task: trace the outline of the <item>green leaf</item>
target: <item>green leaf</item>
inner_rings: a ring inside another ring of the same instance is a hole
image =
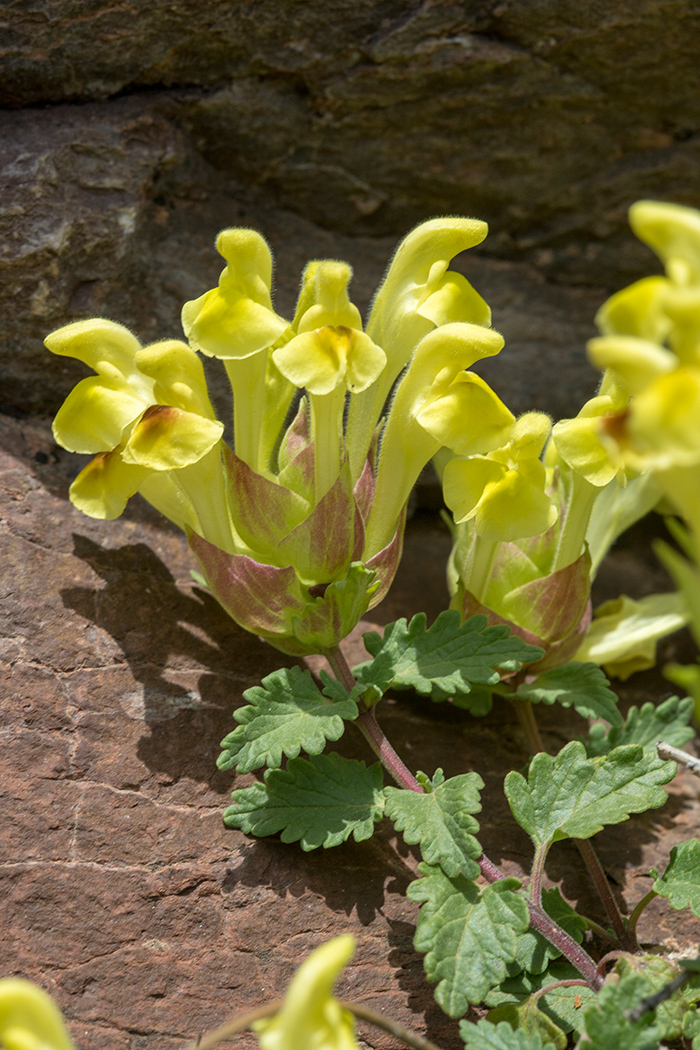
[[[384,808],[381,765],[377,763],[367,768],[363,762],[344,758],[334,752],[328,755],[315,756],[308,760],[297,758],[289,761],[287,770],[267,770],[264,782],[232,792],[233,804],[224,811],[224,820],[227,825],[261,837],[281,832],[282,842],[299,841],[303,850],[307,851],[322,846],[328,848],[339,845],[352,835],[359,842],[372,836],[375,822],[381,818]]]
[[[599,993],[595,1003],[585,1011],[585,1028],[589,1040],[585,1044],[587,1050],[658,1050],[662,1031],[654,1022],[654,1014],[648,1013],[636,1022],[630,1021],[626,1015],[649,992],[649,980],[641,973],[633,973],[614,984],[606,984]]]
[[[678,968],[666,958],[648,955],[631,960],[623,958],[617,962],[616,971],[624,981],[631,975],[641,973],[646,982],[646,989],[634,1005],[638,1007],[643,1000],[663,992],[663,997],[651,1008],[655,1025],[659,1028],[660,1038],[664,1040],[675,1040],[681,1037],[683,1025],[683,1019],[697,993],[698,985],[700,981],[697,976],[690,976],[680,988],[673,990],[672,982],[679,976]]]
[[[531,928],[519,936],[516,958],[507,966],[508,976],[515,976],[523,970],[535,974],[545,972],[551,960],[560,957],[560,952],[538,932]],[[552,918],[571,936],[580,944],[587,926],[586,920],[581,916],[565,901],[557,887],[542,892],[542,906],[546,913]]]
[[[491,990],[484,999],[487,1006],[496,1007],[507,1004],[518,1004],[534,993],[560,981],[581,979],[580,973],[567,960],[560,958],[551,963],[540,975],[524,972],[515,977],[509,977],[496,989]],[[559,986],[541,995],[538,1001],[540,1009],[545,1013],[566,1033],[574,1030],[578,1035],[582,1031],[586,1007],[595,1001],[596,995],[585,983],[571,986]]]
[[[617,696],[609,687],[608,680],[601,668],[594,663],[573,661],[567,664],[544,672],[530,684],[522,684],[514,695],[518,698],[551,705],[556,702],[565,707],[573,707],[583,718],[603,718],[615,726],[622,724],[622,718],[617,708]]]
[[[331,675],[326,670],[320,669],[319,676],[323,685],[322,693],[335,703],[341,703],[350,700],[356,701],[361,695],[363,691],[357,683],[349,693],[343,683]]]
[[[538,1032],[527,1033],[521,1029],[515,1030],[506,1022],[495,1024],[487,1020],[481,1020],[476,1023],[464,1020],[460,1024],[460,1033],[464,1041],[465,1050],[555,1050],[554,1044],[550,1042],[543,1043],[541,1036]]]
[[[462,624],[458,610],[442,611],[428,630],[424,613],[416,615],[409,624],[403,618],[386,627],[383,638],[375,631],[364,635],[365,646],[374,660],[355,669],[354,673],[363,686],[376,685],[383,693],[391,686],[415,689],[418,693],[442,700],[450,696],[469,694],[472,684],[489,685],[500,681],[500,671],[517,671],[524,664],[538,659],[544,654],[541,649],[527,644],[503,626],[488,626],[484,615],[473,616]]]
[[[683,1020],[683,1036],[687,1039],[692,1040],[691,1046],[691,1050],[700,1050],[700,1012],[696,1009],[692,1009],[685,1014]]]
[[[488,991],[504,979],[507,963],[514,959],[517,949],[517,934],[524,932],[528,925],[529,915],[526,901],[514,892],[520,885],[516,879],[504,879],[482,888],[462,876],[450,878],[439,868],[421,864],[418,869],[423,877],[410,884],[407,894],[414,901],[424,902],[419,915],[414,943],[417,951],[426,952],[425,969],[429,980],[438,982],[435,992],[436,1001],[450,1017],[461,1017],[467,1010],[470,1003],[479,1003]]]
[[[355,719],[358,714],[357,704],[349,697],[336,700],[321,693],[308,671],[293,667],[281,669],[263,679],[262,685],[248,689],[243,695],[250,704],[234,712],[234,718],[241,724],[221,742],[223,750],[217,763],[220,769],[235,767],[242,774],[266,765],[272,769],[280,766],[283,754],[294,759],[303,748],[310,755],[320,754],[328,740],[336,741],[343,735],[345,719]]]
[[[473,685],[469,694],[456,694],[452,697],[452,701],[455,707],[469,711],[475,717],[482,717],[489,713],[493,704],[493,695],[492,690],[485,687]],[[435,702],[439,702],[441,698],[436,690],[432,698]],[[446,696],[441,699],[449,699]]]
[[[460,775],[446,781],[440,768],[430,783],[430,790],[423,794],[393,787],[385,787],[386,813],[408,844],[420,843],[423,860],[430,865],[439,865],[448,876],[455,877],[461,873],[468,878],[476,878],[480,872],[475,860],[483,850],[474,836],[478,831],[479,825],[472,815],[481,809],[479,792],[485,785],[480,776],[473,772]]]
[[[661,806],[668,796],[661,786],[671,780],[675,772],[675,763],[661,761],[655,754],[647,753],[638,745],[620,747],[600,758],[588,759],[582,742],[574,741],[564,747],[555,758],[543,753],[537,754],[531,761],[527,779],[513,770],[506,776],[504,788],[515,818],[531,837],[536,847],[549,846],[552,842],[566,837],[589,838],[606,825],[623,822],[630,814]]]
[[[677,910],[690,908],[696,916],[700,916],[700,840],[692,839],[672,847],[669,863],[663,875],[659,877],[657,869],[652,869],[651,873],[655,880],[652,887],[655,892],[668,900],[671,907]]]
[[[555,1024],[550,1017],[539,1008],[537,995],[532,995],[517,1005],[500,1006],[490,1013],[487,1019],[493,1023],[506,1022],[517,1030],[521,1030],[530,1035],[538,1034],[542,1040],[546,1039],[552,1043],[557,1050],[566,1050],[568,1041],[565,1032]]]
[[[688,725],[693,713],[693,700],[690,696],[683,699],[673,696],[659,705],[649,702],[640,707],[632,706],[623,725],[609,730],[599,723],[591,727],[587,749],[589,757],[596,757],[606,754],[616,747],[631,744],[638,744],[646,749],[652,747],[661,740],[680,748],[695,736],[694,730]]]

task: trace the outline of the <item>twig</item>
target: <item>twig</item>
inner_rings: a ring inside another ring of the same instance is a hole
[[[657,992],[641,1000],[636,1006],[625,1013],[625,1017],[632,1022],[638,1021],[645,1013],[658,1009],[656,1008],[667,1000],[688,980],[691,975],[691,971],[687,970],[680,973]]]
[[[656,744],[659,757],[665,760],[671,760],[683,765],[692,773],[697,776],[700,776],[700,759],[690,754],[663,741]]]
[[[235,1017],[217,1028],[185,1045],[184,1050],[210,1050],[221,1042],[231,1038],[247,1030],[257,1021],[273,1015],[282,1008],[283,999],[272,1001]]]
[[[625,950],[633,952],[638,950],[638,946],[634,932],[634,927],[626,926],[611,890],[600,861],[596,852],[589,840],[573,839],[584,861],[621,946]]]
[[[636,927],[640,916],[644,910],[658,894],[654,890],[650,890],[637,904],[633,910],[628,920],[627,927],[628,932],[636,937]]]
[[[249,1011],[234,1018],[196,1040],[187,1044],[182,1050],[211,1050],[220,1043],[238,1035],[250,1028],[257,1021],[272,1016],[280,1011],[283,1005],[283,1000],[276,1000]],[[350,1012],[359,1019],[380,1028],[401,1041],[414,1050],[441,1050],[434,1043],[407,1029],[392,1019],[359,1004],[342,1000],[338,1003],[342,1009]]]

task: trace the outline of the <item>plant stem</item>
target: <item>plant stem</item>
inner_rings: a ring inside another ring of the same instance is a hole
[[[357,683],[347,662],[344,655],[338,646],[334,649],[324,651],[324,655],[330,666],[332,671],[348,692],[351,692]]]
[[[526,901],[529,910],[531,927],[540,933],[571,962],[594,991],[598,991],[603,983],[593,960],[581,946],[540,907],[529,899],[523,892],[518,890]],[[393,749],[370,711],[365,711],[358,718],[356,722],[382,763],[401,786],[417,792],[424,790]],[[333,671],[350,692],[356,682],[344,657],[338,648],[324,653]],[[477,860],[482,876],[490,883],[503,879],[504,875],[483,853]]]
[[[540,933],[572,963],[592,990],[598,991],[604,983],[595,963],[585,950],[542,909],[521,892],[517,891],[525,898],[530,914],[530,926]],[[477,860],[482,875],[488,882],[492,883],[504,878],[503,873],[483,854]]]
[[[352,1012],[356,1017],[382,1029],[415,1050],[439,1050],[436,1044],[406,1029],[392,1019],[358,1004],[348,1002],[340,999],[339,1004],[342,1008]]]
[[[512,702],[516,709],[516,713],[522,729],[526,738],[527,748],[532,756],[545,750],[536,721],[531,701],[527,700],[523,700],[515,698]]]
[[[589,840],[573,839],[584,861],[593,881],[621,947],[626,951],[635,952],[639,947],[633,930],[626,926],[613,895],[597,854]]]
[[[379,725],[372,711],[364,710],[358,717],[355,722],[384,767],[400,786],[419,793],[423,793],[423,788],[406,766],[395,751]]]
[[[561,987],[582,986],[587,986],[585,981],[576,979],[569,979],[555,982],[538,990],[531,995],[530,999],[536,1001],[542,996],[547,994],[556,989]]]
[[[591,843],[587,840],[574,839],[593,881],[620,945],[623,949],[634,952],[639,947],[633,930],[626,926],[611,890],[600,861]],[[533,755],[544,750],[543,745],[536,722],[531,701],[516,700],[512,701],[516,706],[516,711],[527,740],[529,750]],[[536,901],[540,901],[544,856],[538,868],[538,856],[536,855],[532,873],[531,894]]]
[[[644,910],[658,894],[654,890],[650,890],[637,904],[633,910],[627,922],[627,932],[633,936],[636,941],[636,928],[638,920]]]
[[[284,1001],[280,999],[269,1002],[246,1012],[232,1019],[215,1029],[186,1044],[184,1050],[209,1050],[225,1040],[229,1040],[236,1035],[248,1029],[257,1021],[273,1015],[281,1009]]]
[[[633,963],[639,970],[640,966],[640,961],[638,957],[628,952],[619,950],[609,952],[598,961],[597,969],[600,974],[604,973],[606,967],[609,962],[624,958]]]
[[[586,923],[589,929],[594,933],[602,940],[610,944],[617,944],[618,942],[617,938],[602,926],[587,916],[577,912],[577,913]]]
[[[276,1000],[249,1011],[234,1018],[196,1040],[187,1044],[183,1050],[210,1050],[223,1041],[227,1041],[250,1028],[257,1021],[272,1016],[280,1011],[284,1004],[284,1000]],[[384,1030],[414,1050],[440,1050],[435,1044],[403,1027],[392,1019],[358,1004],[340,1000],[339,1004],[341,1008],[352,1013],[356,1017]]]
[[[372,710],[362,709],[354,723],[362,733],[383,766],[400,786],[422,794],[423,788],[397,754],[379,725]],[[333,672],[350,693],[357,683],[341,650],[338,649],[326,651],[325,656]]]
[[[536,851],[531,874],[531,878],[529,890],[530,894],[530,898],[536,905],[541,906],[542,900],[542,881],[544,873],[544,865],[548,851],[546,846],[540,846]]]

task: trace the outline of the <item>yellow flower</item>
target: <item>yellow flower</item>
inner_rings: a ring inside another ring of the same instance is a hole
[[[71,324],[47,336],[46,344],[53,353],[77,358],[94,368],[98,375],[82,380],[68,397],[54,420],[53,432],[57,443],[72,451],[96,453],[95,459],[80,473],[71,488],[71,501],[90,516],[111,519],[121,514],[129,498],[137,492],[155,471],[168,475],[167,484],[161,485],[165,505],[179,508],[177,522],[197,527],[199,518],[192,501],[173,474],[205,460],[220,441],[224,426],[216,420],[208,397],[201,362],[187,345],[172,339],[143,348],[125,327],[100,318]]]
[[[607,674],[625,680],[634,672],[654,667],[656,660],[656,647],[660,639],[684,626],[689,619],[684,599],[677,593],[649,595],[637,601],[623,595],[598,607],[583,644],[574,657],[578,661],[591,661],[603,666]]]
[[[445,468],[443,483],[445,499],[459,524],[474,519],[477,534],[487,540],[504,541],[514,540],[543,533],[553,525],[558,515],[557,509],[545,491],[546,473],[540,457],[550,430],[550,418],[541,413],[531,412],[520,417],[513,423],[508,444],[484,456],[477,455],[449,460]]]
[[[552,441],[558,455],[570,468],[596,488],[602,488],[615,478],[623,485],[626,480],[624,467],[618,456],[615,446],[604,440],[606,421],[615,421],[626,409],[628,401],[627,392],[611,370],[605,376],[598,395],[586,402],[575,418],[562,420],[555,424],[552,430]]]
[[[360,1050],[355,1035],[354,1017],[332,996],[333,986],[339,974],[354,952],[354,938],[347,934],[335,938],[314,951],[301,965],[290,984],[281,1010],[270,1020],[259,1022],[255,1025],[261,1050]]]
[[[485,237],[486,225],[470,219],[436,219],[418,228],[401,244],[376,297],[366,331],[348,292],[352,268],[337,260],[314,260],[305,269],[294,319],[290,323],[275,312],[271,298],[272,256],[263,238],[253,230],[225,230],[216,241],[226,264],[217,286],[183,306],[182,324],[191,346],[173,340],[142,348],[127,330],[108,321],[79,322],[48,337],[49,349],[80,358],[99,373],[78,386],[56,418],[55,439],[66,447],[97,454],[70,489],[73,503],[95,517],[116,517],[137,491],[185,530],[206,580],[221,604],[238,623],[293,655],[330,650],[387,591],[400,558],[406,501],[418,474],[443,441],[458,451],[486,451],[500,444],[513,418],[482,379],[464,371],[477,359],[499,352],[503,339],[489,329],[489,308],[463,277],[447,269],[452,256]],[[223,425],[213,417],[198,352],[223,360],[233,392],[233,451],[222,440]],[[387,396],[396,382],[396,394],[387,409]]]
[[[64,1023],[60,1012],[49,995],[31,982],[17,978],[0,979],[0,1046],[5,1050],[75,1050]]]

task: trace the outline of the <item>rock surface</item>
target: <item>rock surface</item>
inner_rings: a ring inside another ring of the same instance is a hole
[[[398,841],[386,823],[369,842],[309,853],[274,840],[254,840],[224,827],[221,818],[233,778],[215,770],[218,742],[232,726],[231,709],[243,703],[242,692],[284,662],[278,653],[237,628],[190,580],[191,561],[182,537],[137,500],[117,522],[101,523],[82,517],[65,499],[75,463],[54,446],[46,425],[2,419],[0,429],[0,548],[3,564],[0,648],[2,667],[0,718],[0,878],[2,970],[41,982],[64,1010],[77,1045],[95,1050],[172,1050],[231,1015],[280,994],[302,956],[334,933],[351,930],[359,942],[355,960],[340,982],[341,994],[387,1013],[449,1050],[460,1050],[457,1027],[436,1008],[412,942],[417,907],[403,896],[416,868],[416,853]],[[496,706],[489,718],[474,720],[452,707],[408,699],[383,701],[380,719],[396,748],[412,768],[444,767],[448,776],[475,767],[486,780],[481,843],[506,873],[519,875],[531,862],[528,842],[512,825],[500,790],[505,772],[526,760],[521,733],[508,707]],[[675,779],[667,806],[597,836],[598,852],[626,909],[649,889],[648,868],[665,864],[671,845],[700,832],[697,780],[686,774]],[[404,562],[394,590],[374,614],[379,624],[425,609],[431,618],[445,605],[443,574],[450,538],[437,517],[420,512],[409,526]],[[700,928],[687,914],[654,905],[645,915],[640,935],[671,950],[697,952]],[[546,872],[586,914],[603,919],[573,846],[558,845]],[[617,558],[637,594],[658,583],[649,552],[634,545]],[[546,744],[555,750],[583,727],[575,717],[548,709],[541,719]],[[668,695],[667,685],[656,673],[635,676],[623,690],[624,703]],[[349,729],[341,744],[345,754],[368,759],[362,740]],[[390,1050],[393,1040],[361,1029],[367,1047]],[[248,1035],[235,1045],[252,1049],[256,1042]],[[673,639],[663,656],[679,656]]]
[[[222,225],[250,223],[299,260],[320,252],[364,263],[368,292],[380,275],[397,238],[415,223],[438,213],[473,214],[488,221],[492,231],[478,258],[487,276],[491,257],[522,263],[493,301],[497,314],[517,299],[520,327],[538,327],[550,296],[564,307],[534,339],[554,345],[561,360],[578,341],[579,303],[569,285],[598,286],[585,321],[608,292],[655,266],[654,259],[626,230],[626,208],[640,196],[697,205],[700,129],[699,10],[692,0],[622,0],[614,5],[543,0],[366,0],[229,2],[57,0],[49,5],[33,2],[0,4],[0,149],[3,201],[0,217],[0,408],[13,413],[54,412],[78,371],[46,357],[39,344],[48,330],[75,318],[101,312],[130,324],[142,338],[177,336],[180,305],[214,280],[219,265],[209,246]],[[580,376],[566,369],[559,381],[558,402],[575,401]],[[300,269],[280,267],[282,285],[295,286]],[[549,382],[538,387],[539,407],[548,408]]]

